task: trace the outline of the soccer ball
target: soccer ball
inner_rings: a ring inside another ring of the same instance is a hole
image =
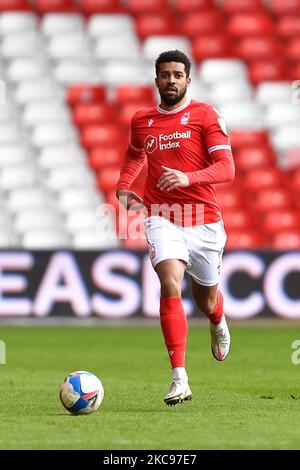
[[[103,386],[98,377],[91,373],[86,371],[76,371],[66,377],[61,385],[59,396],[62,404],[70,413],[78,415],[81,414],[90,414],[98,409],[104,397],[104,391]]]

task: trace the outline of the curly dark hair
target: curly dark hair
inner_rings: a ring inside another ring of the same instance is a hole
[[[189,77],[191,68],[191,64],[190,60],[186,54],[178,50],[173,50],[169,51],[166,51],[161,53],[156,60],[155,64],[156,76],[158,76],[159,71],[159,67],[161,63],[172,62],[176,62],[183,63],[185,67],[185,71],[188,78]]]

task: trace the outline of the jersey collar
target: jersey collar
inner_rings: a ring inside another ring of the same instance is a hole
[[[159,113],[164,114],[175,114],[181,111],[186,108],[186,107],[190,105],[191,101],[191,98],[188,98],[186,102],[181,106],[180,107],[170,111],[165,110],[160,107],[158,104],[156,108]]]

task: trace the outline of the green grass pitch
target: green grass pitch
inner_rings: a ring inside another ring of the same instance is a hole
[[[7,365],[0,365],[0,449],[7,449],[171,449],[300,449],[300,365],[293,365],[291,361],[293,340],[300,339],[300,326],[275,323],[232,327],[232,352],[223,364],[211,358],[208,325],[190,325],[187,358],[187,364],[193,396],[192,401],[169,408],[162,402],[171,378],[168,361],[159,326],[103,327],[22,327],[8,326],[0,328],[0,339],[5,341],[7,350]],[[106,391],[100,410],[89,416],[72,416],[61,405],[58,398],[59,385],[64,376],[76,370],[86,370],[96,373],[102,380]]]

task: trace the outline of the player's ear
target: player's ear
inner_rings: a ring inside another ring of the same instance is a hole
[[[159,78],[155,77],[155,84],[158,89],[158,79]]]
[[[191,82],[191,77],[188,77],[187,80],[187,87],[190,86]]]

